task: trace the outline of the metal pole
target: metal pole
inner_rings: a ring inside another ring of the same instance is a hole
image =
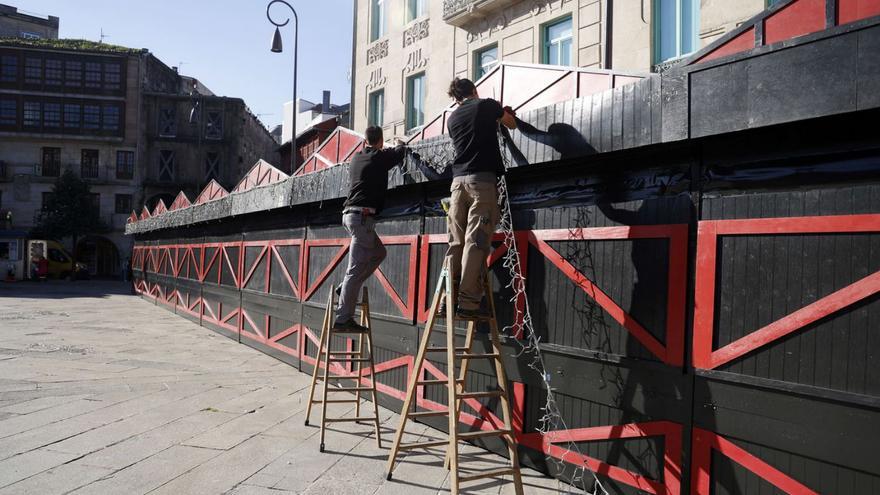
[[[298,63],[297,59],[298,55],[298,17],[297,13],[291,4],[284,0],[271,0],[267,5],[267,19],[276,27],[276,31],[289,23],[289,18],[280,23],[272,19],[270,12],[271,6],[276,3],[281,3],[287,6],[293,14],[295,31],[294,36],[294,61],[293,84],[292,132],[291,143],[291,174],[296,170],[296,130],[297,124],[296,120],[297,114],[297,75]],[[272,52],[281,52],[282,50],[280,37],[276,33],[276,37],[273,41]]]

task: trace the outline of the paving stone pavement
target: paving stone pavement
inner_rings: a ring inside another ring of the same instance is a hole
[[[449,493],[442,449],[410,453],[396,469],[393,481],[384,478],[385,462],[399,416],[382,408],[383,446],[378,448],[370,426],[339,422],[327,435],[327,453],[318,453],[318,428],[303,423],[310,377],[266,355],[214,333],[128,293],[127,286],[117,282],[92,282],[0,283],[0,494],[199,494],[272,495],[295,494],[411,495]],[[526,494],[548,494],[564,492],[564,486],[536,472],[523,469]],[[513,494],[509,479],[469,484],[464,493]],[[503,458],[467,445],[462,450],[481,468],[504,463]],[[409,440],[439,438],[441,433],[419,424],[408,433]],[[339,406],[335,413],[353,414],[353,407]]]

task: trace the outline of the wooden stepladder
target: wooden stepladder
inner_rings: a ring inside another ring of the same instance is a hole
[[[513,429],[507,377],[503,363],[501,346],[495,308],[487,272],[483,272],[483,287],[489,303],[489,318],[456,318],[447,261],[444,263],[427,321],[409,381],[407,393],[403,404],[400,423],[389,455],[386,476],[390,481],[398,453],[405,451],[447,445],[446,465],[451,471],[451,494],[458,494],[460,483],[512,474],[516,495],[522,495],[523,491],[515,437]],[[498,469],[460,473],[459,452],[459,442],[490,437],[500,437],[508,447],[510,466]],[[462,401],[481,398],[499,398],[503,424],[501,429],[458,432]],[[448,416],[449,424],[448,439],[413,443],[401,443],[407,422],[411,419]],[[470,360],[489,359],[494,362],[498,389],[482,391],[466,391],[465,386]],[[447,409],[438,411],[415,411],[416,394],[419,387],[442,385],[447,387],[449,400]],[[424,379],[423,367],[428,353],[443,352],[447,355],[447,380]],[[477,321],[485,321],[489,323],[492,351],[487,354],[472,353],[472,345]],[[438,319],[446,318],[446,347],[431,347],[430,342]],[[463,345],[456,345],[455,321],[467,321],[467,327]],[[445,299],[446,305],[445,314],[438,314],[439,303]]]
[[[333,329],[335,303],[334,298],[335,293],[331,289],[323,320],[319,348],[312,376],[306,414],[305,425],[309,426],[309,418],[314,404],[321,404],[320,452],[325,452],[325,432],[327,423],[346,422],[374,422],[377,445],[381,448],[380,424],[377,399],[371,320],[370,316],[368,290],[364,286],[362,301],[356,304],[360,311],[360,324],[367,328],[366,332],[337,331]],[[355,415],[351,417],[327,417],[327,404],[351,404],[355,404]],[[356,350],[333,350],[333,335],[357,335]],[[360,417],[362,393],[371,392],[373,416]],[[365,363],[371,375],[370,386],[361,385]],[[328,398],[329,394],[337,394],[342,392],[355,392],[355,398]],[[355,380],[355,387],[335,386],[332,382]],[[320,399],[315,399],[315,390],[321,373],[322,390]],[[339,373],[331,374],[331,368],[335,368]],[[321,362],[325,364],[321,372]]]

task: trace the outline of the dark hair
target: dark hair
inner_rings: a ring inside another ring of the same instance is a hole
[[[471,80],[457,77],[450,83],[448,95],[453,98],[458,102],[460,102],[476,93],[476,88],[474,84]]]
[[[375,126],[371,126],[366,129],[365,133],[365,137],[368,145],[375,146],[383,141],[383,131],[381,127]]]

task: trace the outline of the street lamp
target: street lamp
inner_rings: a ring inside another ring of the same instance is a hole
[[[293,14],[294,22],[294,61],[293,84],[292,134],[291,143],[291,164],[290,173],[296,172],[296,143],[297,97],[297,63],[298,41],[298,16],[291,4],[284,0],[271,0],[267,5],[267,17],[270,22],[276,26],[272,41],[271,51],[275,53],[280,53],[283,51],[280,27],[286,26],[289,22],[290,18],[285,19],[283,23],[278,23],[271,17],[270,10],[273,4],[277,3],[281,3],[287,6]]]

